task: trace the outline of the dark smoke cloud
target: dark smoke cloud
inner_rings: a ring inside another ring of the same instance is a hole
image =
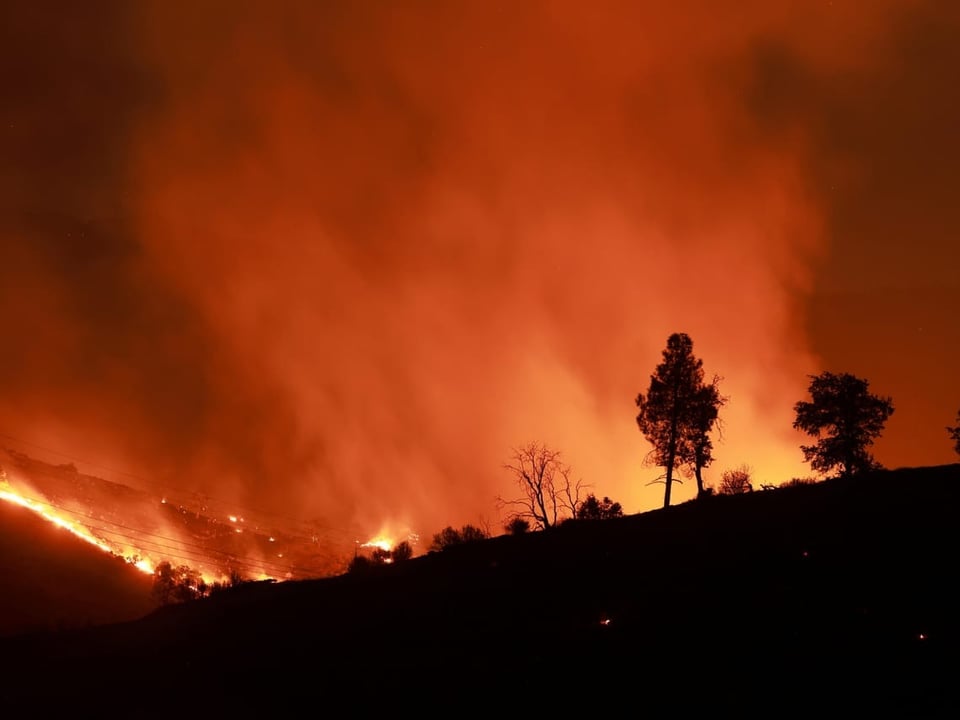
[[[495,516],[493,497],[511,492],[502,464],[511,446],[538,439],[560,448],[585,480],[634,511],[657,505],[656,470],[641,466],[647,449],[635,426],[633,397],[645,387],[669,332],[686,331],[731,398],[715,471],[749,461],[763,482],[805,473],[789,421],[823,349],[810,346],[804,312],[839,214],[819,186],[825,158],[837,157],[830,113],[851,117],[839,78],[876,77],[891,61],[905,9],[876,4],[867,18],[851,6],[746,4],[718,15],[710,4],[456,3],[230,3],[103,4],[101,13],[66,15],[16,8],[7,27],[8,72],[20,78],[5,114],[20,130],[4,130],[3,151],[14,159],[4,177],[3,321],[10,350],[1,360],[4,425],[52,446],[133,469],[141,476],[267,511],[375,531],[383,524],[408,525],[421,532]]]

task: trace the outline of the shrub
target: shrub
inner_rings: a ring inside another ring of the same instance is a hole
[[[514,517],[504,526],[508,534],[516,536],[517,535],[521,535],[527,533],[530,529],[530,522],[524,518],[520,517]]]
[[[797,477],[798,478],[793,478],[782,485],[784,487],[789,487],[805,485],[811,485],[817,482],[816,478],[810,477],[801,478]]]
[[[598,500],[591,492],[578,509],[577,514],[578,519],[596,520],[622,517],[623,513],[620,503],[614,502],[609,498],[605,496],[602,500]]]
[[[479,541],[488,538],[487,533],[481,529],[468,524],[458,530],[449,525],[439,533],[435,534],[429,548],[432,551],[441,551],[453,546]]]
[[[210,589],[197,572],[185,565],[173,566],[168,560],[159,564],[155,570],[152,594],[159,603],[164,605],[184,602],[209,595]]]
[[[396,563],[408,560],[412,557],[413,553],[412,547],[408,541],[402,541],[394,547],[391,553],[392,560]]]
[[[723,471],[719,489],[719,493],[725,495],[731,495],[747,493],[753,490],[751,482],[751,467],[742,464],[739,468]]]

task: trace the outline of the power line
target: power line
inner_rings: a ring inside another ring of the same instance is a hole
[[[242,565],[262,572],[265,567],[291,574],[296,570],[306,570],[305,566],[282,564],[272,560],[264,560],[257,562],[239,559],[231,552],[189,542],[144,530],[103,518],[99,518],[49,502],[30,498],[31,502],[51,508],[61,512],[94,521],[88,525],[83,524],[86,529],[92,533],[99,532],[126,538],[140,544],[152,545],[161,548],[199,556],[212,564],[219,564],[214,554],[225,555],[229,560],[228,565]],[[112,525],[147,537],[136,537],[114,530],[97,525],[97,522]],[[189,562],[195,562],[195,558],[189,558],[157,550],[147,550],[147,552],[155,552]],[[177,544],[184,547],[175,547],[148,539],[150,537]],[[198,550],[190,550],[191,547]]]
[[[173,497],[181,493],[192,498],[187,502],[214,503],[224,508],[231,508],[239,512],[224,512],[228,515],[237,514],[253,517],[272,517],[295,525],[304,526],[327,533],[333,533],[355,538],[357,533],[330,525],[297,519],[282,514],[250,509],[237,503],[230,502],[196,491],[176,488],[171,492],[172,485],[165,485],[159,481],[151,479],[129,472],[117,470],[52,448],[19,438],[8,433],[0,432],[0,437],[28,446],[36,448],[87,465],[131,478],[164,491],[161,497]],[[144,492],[148,492],[142,488],[130,488]]]

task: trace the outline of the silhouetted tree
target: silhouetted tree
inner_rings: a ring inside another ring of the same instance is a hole
[[[461,542],[464,543],[473,542],[486,539],[489,536],[487,532],[480,528],[470,524],[467,524],[461,527],[460,534]]]
[[[169,561],[164,561],[157,566],[154,573],[154,581],[152,591],[154,598],[162,605],[184,602],[202,597],[209,593],[209,588],[198,573],[185,565],[173,566]]]
[[[741,465],[740,467],[724,471],[721,476],[721,482],[718,490],[719,494],[728,495],[742,494],[753,491],[753,487],[751,481],[751,468],[747,465]]]
[[[609,519],[623,516],[622,505],[618,502],[612,501],[609,497],[605,496],[599,501],[594,494],[589,494],[580,509],[578,516],[581,519]]]
[[[704,385],[702,361],[693,355],[693,341],[686,333],[675,333],[669,336],[662,360],[651,376],[647,393],[637,395],[636,402],[639,412],[636,419],[639,428],[652,446],[646,462],[665,468],[664,507],[669,507],[673,482],[675,470],[683,466],[693,466],[698,479],[698,489],[702,491],[702,478],[699,471],[712,460],[709,434],[716,422],[720,405],[725,401],[718,393],[716,378],[710,385]]]
[[[529,521],[521,517],[514,517],[505,524],[505,530],[511,535],[521,535],[527,533],[530,529],[530,525]]]
[[[394,562],[403,562],[410,559],[412,557],[413,553],[412,547],[408,541],[401,541],[391,550],[391,556]]]
[[[946,427],[950,437],[954,442],[954,449],[957,454],[960,455],[960,411],[958,411],[957,418],[957,425],[953,427]]]
[[[590,493],[579,508],[577,516],[578,519],[595,520],[615,518],[623,515],[622,508],[619,502],[613,502],[610,498],[605,496],[602,500],[598,500],[594,494]]]
[[[891,398],[870,394],[868,381],[847,373],[838,374],[824,372],[811,378],[809,389],[811,400],[797,402],[795,406],[796,418],[792,426],[818,439],[815,445],[801,446],[805,459],[815,471],[826,473],[837,467],[841,476],[854,475],[880,467],[867,450],[881,433],[887,420],[894,410]]]
[[[503,466],[513,474],[523,496],[518,499],[506,500],[498,496],[498,503],[501,508],[507,507],[512,508],[508,519],[523,518],[539,529],[549,529],[566,517],[576,517],[581,501],[579,497],[583,487],[582,480],[573,481],[571,477],[571,467],[562,461],[560,452],[539,443],[533,442],[519,448],[514,448],[511,459]]]
[[[701,385],[693,398],[690,410],[690,424],[689,443],[685,444],[683,455],[687,467],[696,479],[698,498],[710,493],[703,482],[702,470],[710,465],[714,459],[712,455],[713,445],[710,435],[719,422],[719,410],[728,400],[719,393],[719,377],[715,376],[710,383]]]
[[[454,546],[486,539],[489,536],[481,529],[472,525],[468,524],[458,530],[449,525],[434,536],[428,550],[433,551],[441,551]]]

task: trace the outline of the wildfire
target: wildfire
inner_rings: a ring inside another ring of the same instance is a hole
[[[360,545],[360,547],[369,548],[375,547],[387,552],[391,551],[394,545],[394,541],[384,536],[378,536]]]
[[[67,531],[82,540],[106,553],[124,558],[140,571],[150,575],[154,574],[154,569],[149,561],[142,559],[136,552],[123,553],[95,536],[81,524],[64,517],[48,507],[45,503],[24,496],[15,491],[4,477],[0,477],[0,499],[5,501],[28,509],[54,525]]]

